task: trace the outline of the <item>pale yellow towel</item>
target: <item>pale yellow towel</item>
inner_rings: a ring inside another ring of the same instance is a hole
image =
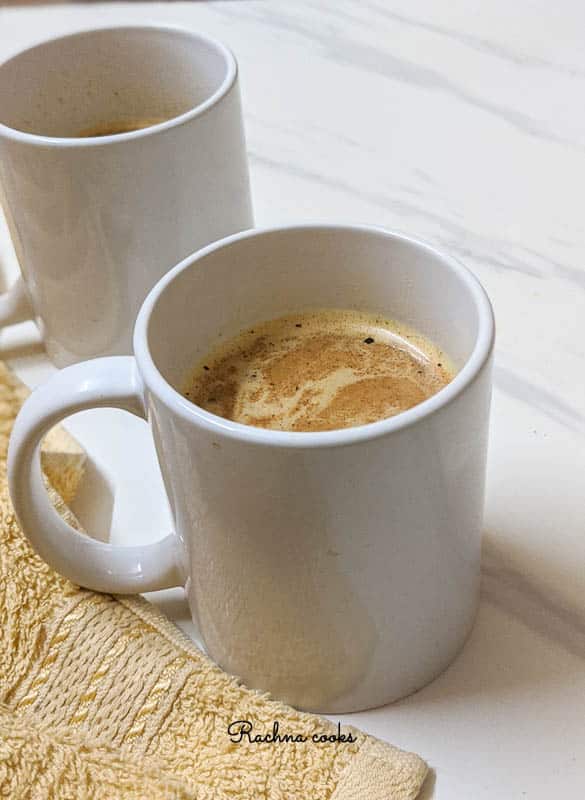
[[[417,755],[406,753],[352,729],[354,743],[320,744],[312,743],[255,744],[231,742],[226,729],[231,722],[248,719],[258,732],[269,732],[277,719],[281,732],[307,736],[332,732],[332,725],[319,717],[300,712],[244,687],[213,664],[153,607],[139,598],[116,598],[83,590],[53,572],[29,547],[16,523],[6,489],[5,462],[9,431],[23,396],[22,386],[0,366],[0,797],[42,800],[189,798],[204,800],[405,800],[417,797],[426,774],[426,765]],[[74,495],[83,469],[83,453],[58,433],[48,445],[44,463],[52,483],[68,500]],[[60,498],[53,496],[62,514],[73,520]]]

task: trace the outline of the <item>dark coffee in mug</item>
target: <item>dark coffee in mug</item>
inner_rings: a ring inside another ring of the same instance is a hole
[[[120,134],[142,129],[165,122],[167,118],[159,118],[137,119],[112,121],[103,123],[83,129],[76,134],[77,137],[82,138],[99,137]]]
[[[426,338],[410,328],[375,314],[355,310],[327,310],[291,315],[259,324],[216,346],[195,368],[185,385],[184,394],[192,402],[208,411],[230,420],[258,427],[288,431],[325,431],[362,425],[393,416],[414,406],[432,396],[450,382],[455,373],[447,355]]]

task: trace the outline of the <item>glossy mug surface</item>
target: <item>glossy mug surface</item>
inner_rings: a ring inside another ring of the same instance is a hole
[[[133,325],[140,305],[156,281],[181,259],[202,245],[253,225],[236,59],[222,44],[185,29],[147,26],[95,29],[51,40],[18,54],[0,66],[0,196],[23,277],[0,301],[0,325],[36,318],[50,357],[59,366],[101,355],[130,354]],[[123,131],[114,135],[102,135],[112,129]],[[124,131],[139,124],[147,127]],[[101,135],[87,136],[93,130]]]
[[[17,419],[10,444],[9,483],[15,510],[34,547],[55,568],[79,584],[110,592],[140,592],[184,584],[193,614],[209,654],[228,672],[299,707],[324,712],[346,712],[387,703],[420,688],[448,666],[471,630],[478,602],[481,532],[494,327],[490,303],[476,279],[455,260],[409,238],[369,227],[302,226],[241,233],[202,249],[167,274],[150,293],[139,314],[134,335],[134,357],[101,359],[67,368],[30,396]],[[458,370],[452,382],[426,401],[396,416],[359,427],[320,432],[289,432],[250,427],[218,417],[190,403],[180,392],[187,371],[215,342],[259,321],[302,310],[351,307],[382,313],[413,327],[450,355]],[[52,511],[41,480],[38,446],[45,431],[67,415],[88,407],[117,406],[149,419],[176,530],[157,544],[122,548],[81,537]]]

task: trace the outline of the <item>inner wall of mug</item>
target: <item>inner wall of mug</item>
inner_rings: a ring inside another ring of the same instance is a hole
[[[225,53],[212,42],[185,31],[157,28],[117,28],[85,32],[47,42],[23,52],[0,66],[0,122],[13,129],[43,136],[58,137],[73,137],[88,129],[143,120],[160,120],[175,117],[201,104],[218,90],[226,78],[229,68]]]
[[[148,345],[156,366],[168,383],[180,392],[193,367],[220,341],[256,323],[290,313],[326,308],[353,309],[375,312],[412,326],[430,339],[450,356],[457,368],[461,368],[473,352],[479,332],[479,311],[470,286],[449,260],[430,249],[384,231],[324,227],[320,228],[296,228],[263,232],[232,241],[195,260],[174,277],[159,296],[151,314],[148,329]]]

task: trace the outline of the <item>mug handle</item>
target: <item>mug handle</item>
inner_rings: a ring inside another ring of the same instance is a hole
[[[121,546],[100,542],[81,534],[62,519],[53,507],[45,488],[41,469],[40,446],[44,435],[67,416],[86,409],[101,407],[116,407],[147,420],[142,384],[133,356],[117,356],[91,360],[65,368],[31,394],[19,412],[12,431],[8,455],[8,480],[11,499],[22,530],[40,556],[54,569],[77,584],[98,591],[123,594],[145,592],[184,585],[185,580],[182,574],[179,537],[173,532],[156,543],[132,546]]]
[[[0,295],[0,328],[6,327],[18,323],[35,319],[35,315],[25,283],[21,275],[19,275],[10,288]],[[1,226],[7,231],[9,240],[14,248],[12,232],[8,223],[8,214],[3,212],[3,207],[0,202],[0,222],[5,223]],[[3,267],[3,263],[2,254],[0,254],[0,267]],[[0,186],[0,199],[2,199],[2,190]]]
[[[10,289],[0,295],[0,327],[3,327],[34,319],[34,314],[26,288],[22,277],[18,277]]]

